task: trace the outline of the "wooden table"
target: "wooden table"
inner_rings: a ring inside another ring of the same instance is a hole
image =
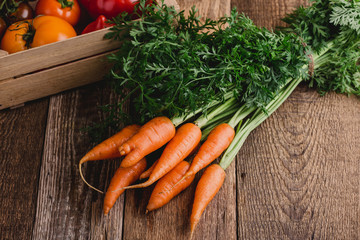
[[[275,113],[250,135],[237,157],[227,171],[227,178],[221,190],[205,211],[196,231],[195,239],[360,239],[360,216],[360,101],[354,97],[332,94],[322,97],[302,84]],[[119,199],[109,216],[105,217],[101,213],[103,196],[85,186],[80,179],[77,167],[78,161],[92,146],[88,136],[79,129],[92,121],[98,121],[103,116],[96,106],[114,101],[114,97],[102,82],[29,103],[23,108],[0,111],[0,239],[187,239],[189,235],[189,219],[196,182],[183,193],[161,209],[145,216],[145,208],[151,189],[129,191]],[[229,13],[231,8],[236,7],[250,16],[258,25],[270,27],[280,24],[279,19],[304,1],[288,0],[218,0],[212,1],[178,0],[182,9],[188,9],[195,3],[201,15],[216,18]],[[104,163],[89,163],[84,171],[90,183],[105,189],[119,161],[109,161]]]

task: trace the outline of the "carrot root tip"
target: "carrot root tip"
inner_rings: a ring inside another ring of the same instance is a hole
[[[191,229],[190,236],[190,240],[192,239],[195,229],[197,225],[198,221],[194,221],[196,222],[191,223]]]
[[[140,175],[139,180],[142,180],[148,178],[148,177],[141,176]]]
[[[102,194],[104,194],[104,192],[96,188],[91,185],[86,181],[84,175],[83,177],[82,169],[82,165],[83,164],[79,163],[79,170],[80,176],[84,183],[91,188],[96,191]]]
[[[170,191],[183,181],[192,176],[194,174],[192,172],[188,174],[187,173],[176,183],[168,190],[166,192]],[[161,193],[163,193],[162,191]]]
[[[126,187],[121,188],[126,190],[127,189],[143,188],[147,187],[154,183],[156,181],[151,180],[150,182],[149,180],[146,182],[135,185],[128,186]],[[114,191],[116,191],[115,189]]]
[[[109,208],[104,208],[104,215],[107,216],[110,210]]]
[[[190,236],[189,240],[190,239],[191,240],[193,237],[194,231],[191,231]]]

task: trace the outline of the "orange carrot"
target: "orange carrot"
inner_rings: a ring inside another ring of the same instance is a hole
[[[222,154],[228,147],[232,141],[235,135],[235,131],[230,125],[226,123],[222,123],[214,128],[210,133],[206,141],[202,145],[194,158],[188,171],[185,175],[180,181],[190,176],[195,174],[207,166]]]
[[[105,195],[104,202],[103,210],[105,215],[108,214],[108,213],[115,203],[116,201],[119,197],[124,191],[122,187],[128,186],[136,181],[144,170],[146,169],[146,159],[144,158],[139,161],[139,162],[132,166],[128,168],[125,168],[119,167],[112,179]]]
[[[81,167],[84,162],[90,161],[101,160],[115,158],[120,157],[120,152],[119,154],[118,147],[120,146],[132,137],[141,127],[137,125],[129,125],[124,128],[119,132],[104,141],[96,146],[92,149],[80,160],[79,165],[79,169],[80,175],[83,181],[91,188],[99,192],[103,193],[103,192],[95,188],[88,183],[83,176]]]
[[[173,187],[184,175],[189,168],[190,164],[186,161],[182,161],[173,169],[158,181],[152,193],[149,201],[147,207],[147,212],[154,210],[161,207],[169,202],[173,198],[189,186],[194,179],[195,175],[186,179],[186,181],[183,181],[175,187]]]
[[[121,167],[130,167],[150,153],[158,149],[164,145],[174,137],[176,131],[174,126],[170,119],[163,117],[158,117],[151,120],[141,127],[139,131],[132,137],[126,142],[119,147],[119,151],[122,156],[127,155],[121,163]]]
[[[204,172],[199,181],[196,188],[195,193],[194,201],[190,220],[191,228],[191,238],[194,232],[196,226],[200,219],[203,212],[207,206],[217,193],[221,187],[224,181],[225,177],[225,171],[221,167],[221,166],[217,164],[213,164],[208,167]]]
[[[158,160],[156,160],[152,165],[152,166],[142,173],[139,178],[141,180],[146,178],[150,178],[148,177],[150,176],[152,172],[155,167],[156,163],[157,165]]]
[[[112,136],[96,146],[91,150],[80,160],[80,164],[81,164],[88,161],[100,160],[120,157],[120,154],[118,150],[119,147],[133,136],[140,128],[140,126],[136,125],[129,125],[121,130],[121,131]]]
[[[176,133],[175,137],[168,143],[163,152],[149,178],[146,182],[136,185],[127,187],[124,189],[133,188],[139,188],[146,187],[152,184],[158,180],[173,169],[176,165],[187,157],[199,143],[201,138],[201,129],[194,124],[190,123],[186,123],[179,128]]]

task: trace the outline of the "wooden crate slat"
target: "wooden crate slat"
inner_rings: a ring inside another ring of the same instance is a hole
[[[3,50],[0,50],[0,57],[3,56],[9,55],[7,54],[9,53]]]
[[[0,81],[0,110],[26,102],[61,92],[67,90],[102,80],[103,76],[109,71],[111,65],[106,60],[106,56],[110,53],[106,53],[88,58],[42,71],[17,78]]]
[[[107,29],[103,29],[98,31],[93,32],[62,41],[50,44],[3,56],[0,55],[0,81],[5,79],[30,73],[77,60],[113,50],[117,48],[122,44],[118,41],[104,40],[104,34],[110,31]]]

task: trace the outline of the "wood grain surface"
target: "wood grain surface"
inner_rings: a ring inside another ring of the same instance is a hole
[[[360,239],[360,179],[360,99],[331,93],[322,97],[302,83],[282,106],[250,135],[233,163],[229,167],[224,185],[205,211],[193,239],[353,239]],[[88,136],[79,130],[90,122],[100,120],[104,117],[97,106],[118,100],[104,84],[100,83],[56,95],[50,98],[34,102],[20,109],[0,111],[0,239],[140,239],[189,239],[189,219],[195,187],[199,174],[191,186],[164,207],[146,215],[145,208],[153,187],[142,190],[128,190],[117,202],[107,217],[102,214],[103,195],[89,189],[80,179],[77,165],[81,157],[93,147]],[[305,1],[288,0],[262,1],[239,0],[213,1],[178,0],[181,9],[187,10],[195,3],[200,15],[215,18],[228,14],[233,6],[245,12],[261,26],[274,27],[285,14]],[[84,164],[83,171],[88,181],[101,189],[105,189],[119,163],[118,159]]]
[[[279,109],[250,135],[239,154],[237,165],[238,192],[238,231],[240,239],[359,239],[359,190],[360,150],[359,146],[360,136],[360,100],[353,97],[349,98],[342,95],[331,94],[321,97],[315,92],[303,85],[297,89]]]
[[[5,110],[0,112],[0,239],[28,239],[33,227],[33,222],[35,218],[37,196],[39,177],[39,172],[41,164],[41,158],[43,147],[48,108],[48,100],[35,101],[24,107],[12,110]]]
[[[103,118],[102,113],[97,107],[111,102],[112,96],[109,90],[102,85],[97,84],[78,90],[55,96],[50,99],[48,123],[46,129],[44,150],[40,175],[35,222],[32,239],[116,239],[121,238],[123,213],[123,208],[121,199],[107,218],[102,215],[102,206],[103,196],[93,191],[84,184],[80,178],[78,170],[79,158],[93,147],[85,133],[79,130],[92,122],[98,122]],[[119,163],[115,161],[107,161],[85,164],[84,173],[90,183],[104,190]]]

